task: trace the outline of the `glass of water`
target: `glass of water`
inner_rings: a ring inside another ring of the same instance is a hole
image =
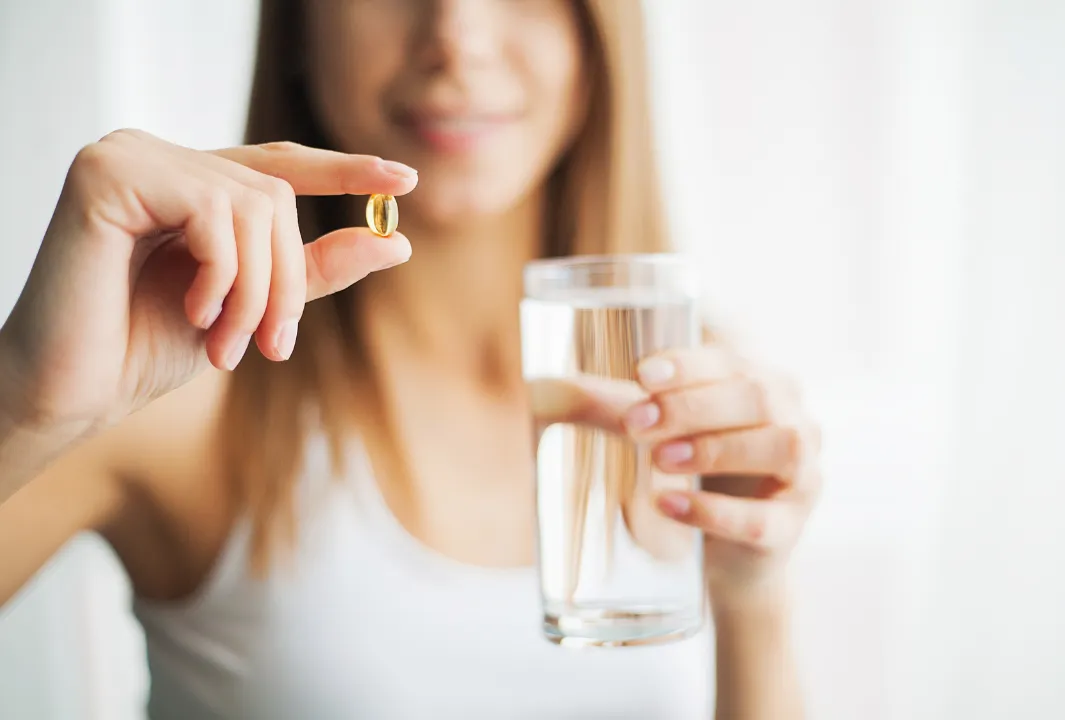
[[[565,645],[619,646],[660,643],[692,636],[704,625],[705,613],[701,533],[661,515],[654,504],[658,493],[668,489],[697,489],[698,476],[665,475],[653,466],[650,447],[634,444],[601,421],[599,425],[553,424],[541,434],[536,456],[539,573],[543,604],[543,630],[550,640]],[[645,398],[636,380],[636,367],[643,358],[666,349],[692,346],[698,341],[697,282],[691,262],[678,254],[573,257],[535,261],[525,266],[521,324],[523,374],[531,389],[594,387],[618,397]]]

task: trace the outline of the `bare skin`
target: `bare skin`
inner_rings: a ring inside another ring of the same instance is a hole
[[[300,317],[305,302],[350,285],[373,271],[407,260],[411,248],[402,234],[382,240],[366,230],[338,230],[305,247],[295,224],[294,193],[407,192],[418,182],[412,169],[370,158],[285,145],[239,148],[211,153],[190,151],[138,132],[120,132],[86,148],[75,161],[26,287],[0,335],[0,535],[6,563],[0,567],[0,600],[6,600],[59,547],[78,530],[98,530],[113,541],[138,587],[151,595],[182,582],[173,578],[141,578],[136,569],[152,565],[134,556],[174,538],[221,537],[228,529],[232,514],[216,529],[197,525],[225,503],[187,509],[196,496],[167,481],[188,476],[208,482],[217,496],[206,441],[226,377],[210,367],[228,369],[237,364],[252,336],[266,356],[281,362],[292,350],[283,330]],[[187,575],[196,558],[175,557],[175,566]],[[209,472],[183,472],[186,458]]]
[[[425,182],[403,205],[405,232],[418,239],[417,261],[372,275],[411,256],[403,235],[382,241],[363,231],[341,230],[304,249],[295,226],[293,194],[408,193],[418,181],[413,171],[370,157],[318,153],[288,146],[196,153],[138,133],[120,133],[86,150],[75,163],[26,290],[0,334],[0,601],[9,599],[61,545],[80,530],[96,530],[114,546],[140,597],[171,600],[186,597],[202,584],[240,512],[224,489],[211,437],[229,375],[252,338],[267,358],[283,362],[304,303],[360,280],[372,300],[364,308],[369,345],[384,369],[380,389],[401,419],[396,443],[385,442],[369,421],[362,428],[384,497],[400,522],[426,546],[463,562],[497,567],[530,565],[534,539],[529,440],[536,425],[567,419],[605,425],[654,446],[659,468],[707,475],[706,491],[657,497],[659,511],[706,533],[709,591],[718,627],[718,717],[733,720],[790,720],[803,716],[787,634],[786,564],[817,492],[816,435],[790,395],[718,346],[648,358],[638,393],[626,398],[592,389],[525,388],[519,366],[517,313],[520,267],[539,252],[542,180],[582,122],[581,47],[572,3],[564,0],[506,3],[483,0],[433,0],[433,14],[410,13],[411,4],[308,1],[312,83],[324,126],[341,147],[357,147],[419,167]],[[756,492],[736,491],[735,474],[767,477]]]
[[[475,313],[475,298],[455,294],[444,307],[427,297],[380,312],[369,330],[390,371],[380,380],[407,421],[400,426],[401,447],[385,443],[371,431],[364,433],[380,479],[386,480],[402,466],[414,492],[390,493],[391,484],[382,481],[385,498],[398,520],[426,546],[465,563],[501,567],[532,563],[533,512],[526,468],[532,423],[568,419],[591,422],[622,431],[640,406],[631,395],[524,392],[512,341],[492,313]],[[12,596],[60,546],[80,530],[97,530],[113,545],[140,597],[174,601],[194,593],[211,569],[240,511],[225,491],[212,443],[213,427],[229,375],[209,368],[195,379],[72,449],[59,431],[46,424],[20,423],[17,428],[38,428],[58,446],[59,459],[0,506],[0,547],[12,549],[0,574],[0,602]],[[709,568],[718,636],[718,713],[721,718],[798,718],[802,710],[787,640],[787,599],[783,574],[786,552],[801,525],[805,504],[775,503],[759,516],[726,495],[700,493],[675,518],[705,528],[722,561]],[[677,370],[672,381],[647,383],[638,398],[653,399],[667,419],[654,430],[629,430],[637,438],[660,432],[660,449],[713,416],[773,429],[772,417],[749,423],[742,415],[761,406],[742,404],[742,392],[726,382],[734,371],[722,363],[722,352],[711,349],[701,353],[666,354]],[[799,478],[799,438],[790,424],[779,426],[787,443],[750,444],[751,435],[709,434],[698,442],[692,462],[708,473],[751,470]],[[684,400],[678,389],[694,381],[693,392],[705,395],[708,382],[732,396],[725,408]],[[65,409],[57,414],[60,429],[79,415]],[[399,325],[389,312],[413,312],[410,324]],[[420,285],[415,265],[407,265],[409,283]],[[709,452],[712,443],[724,439],[726,452]],[[439,334],[401,330],[422,324]],[[465,317],[465,323],[441,326],[447,317]],[[20,447],[9,433],[0,446]],[[497,540],[489,546],[477,540],[487,533]],[[676,470],[676,464],[662,457],[660,467]],[[779,679],[767,689],[765,672]],[[765,391],[765,397],[782,399],[782,393]]]

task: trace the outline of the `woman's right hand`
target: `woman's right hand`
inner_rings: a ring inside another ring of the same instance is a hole
[[[233,370],[253,337],[264,356],[281,362],[291,354],[304,303],[344,288],[371,273],[406,261],[412,252],[408,240],[398,233],[383,239],[364,229],[341,229],[304,246],[297,223],[295,195],[406,194],[416,186],[417,174],[408,167],[373,157],[348,155],[284,143],[201,152],[179,147],[142,132],[123,129],[82,150],[73,163],[25,289],[0,333],[0,409],[35,427],[83,427],[85,431],[112,422],[192,379],[209,365]]]

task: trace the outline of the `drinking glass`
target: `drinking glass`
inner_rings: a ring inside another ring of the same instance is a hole
[[[650,447],[633,443],[601,419],[597,424],[552,424],[541,433],[536,454],[538,561],[543,610],[543,630],[548,639],[563,645],[619,646],[661,643],[696,634],[705,621],[702,540],[700,532],[664,516],[655,507],[656,494],[667,489],[697,489],[698,476],[663,474],[653,466]],[[643,358],[664,350],[693,346],[698,341],[697,281],[690,261],[678,254],[573,257],[533,261],[524,270],[524,298],[521,305],[522,370],[532,392],[580,391],[589,387],[637,401],[646,396],[636,381],[636,367]]]

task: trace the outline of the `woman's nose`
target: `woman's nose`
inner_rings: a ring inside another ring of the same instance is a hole
[[[479,63],[493,60],[498,55],[502,21],[498,6],[502,0],[428,0],[424,18],[425,39],[429,41],[423,45],[428,62],[441,65]]]

